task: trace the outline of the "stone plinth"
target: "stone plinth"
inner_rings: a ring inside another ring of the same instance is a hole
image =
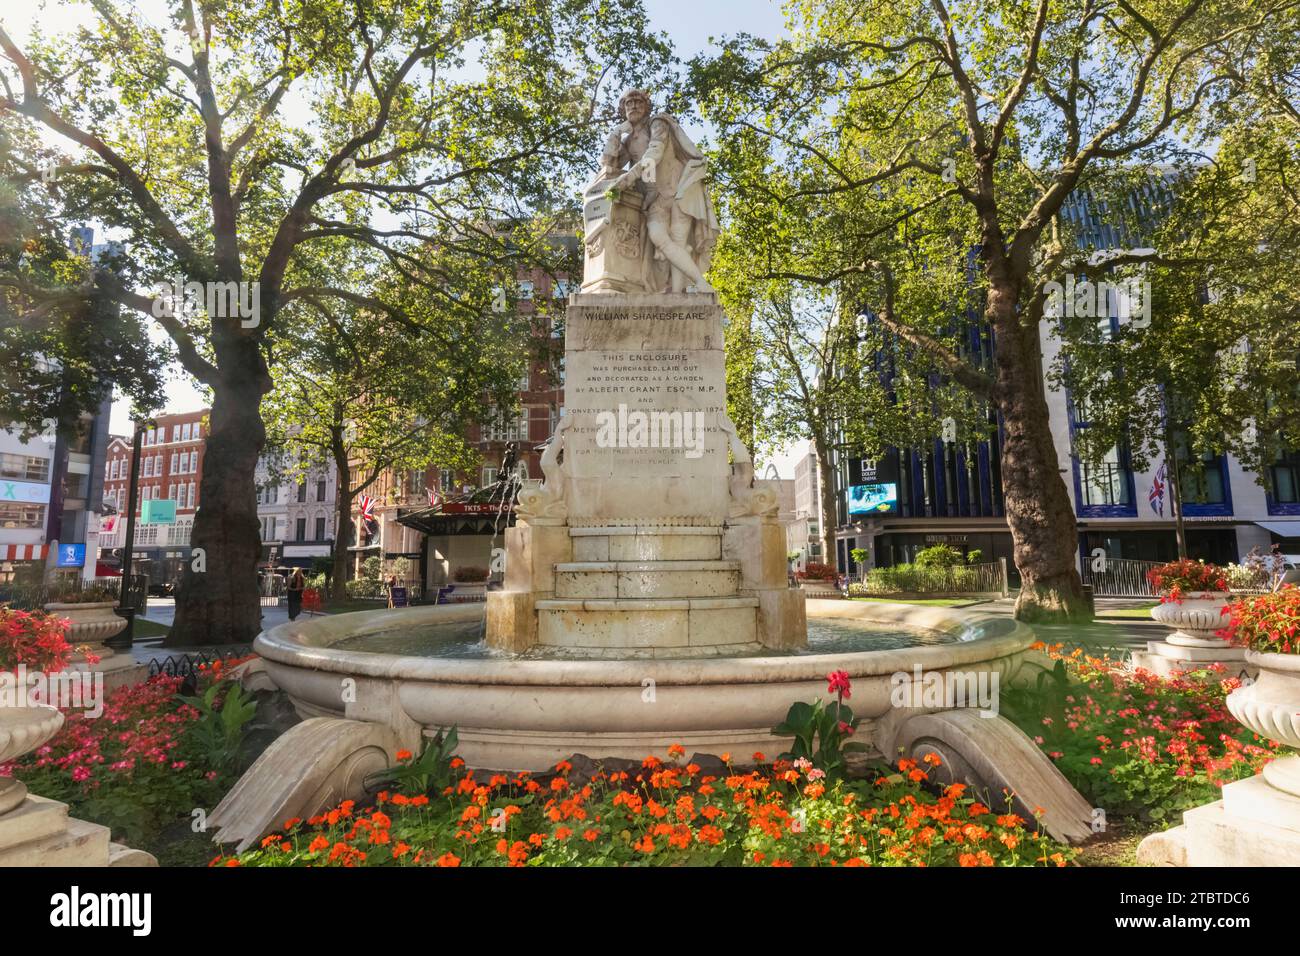
[[[1189,646],[1162,640],[1147,642],[1147,651],[1137,651],[1132,654],[1131,660],[1133,665],[1165,678],[1180,677],[1192,671],[1207,669],[1218,663],[1225,669],[1219,678],[1254,676],[1257,670],[1247,664],[1244,649],[1233,647],[1221,641],[1217,646]]]
[[[785,535],[775,519],[775,494],[755,483],[749,455],[726,414],[722,310],[714,293],[626,294],[608,280],[620,261],[630,269],[632,249],[611,249],[626,210],[606,201],[598,253],[601,282],[583,286],[611,290],[572,296],[566,312],[565,414],[542,461],[545,482],[529,481],[519,494],[518,524],[507,533],[505,589],[488,595],[487,642],[517,654],[538,643],[575,657],[608,658],[705,657],[802,646],[807,642],[802,593],[787,587]]]
[[[728,516],[728,442],[720,423],[726,409],[722,310],[713,294],[581,294],[573,297],[566,311],[566,354],[565,411],[570,420],[565,435],[566,498],[569,526],[720,526]]]

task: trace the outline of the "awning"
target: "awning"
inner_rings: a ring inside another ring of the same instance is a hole
[[[1286,538],[1300,537],[1300,517],[1288,520],[1282,519],[1267,521],[1259,521],[1253,522],[1258,526],[1263,528],[1274,534]]]
[[[44,560],[48,554],[48,545],[0,545],[0,561]]]
[[[399,512],[396,522],[431,536],[452,535],[491,535],[514,525],[514,513],[507,511],[498,518],[495,513],[491,515],[456,513],[445,513],[436,507],[403,514]]]

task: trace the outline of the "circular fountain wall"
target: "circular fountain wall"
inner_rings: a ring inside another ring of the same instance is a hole
[[[464,759],[473,766],[503,770],[541,770],[572,754],[638,759],[678,742],[690,752],[732,753],[739,762],[758,750],[773,756],[787,745],[770,733],[793,701],[826,696],[826,673],[843,669],[853,680],[852,707],[863,720],[859,739],[875,744],[881,722],[891,714],[891,682],[896,674],[956,670],[1009,677],[1034,639],[1032,631],[1010,619],[959,610],[873,602],[809,600],[810,648],[797,651],[711,657],[584,660],[490,651],[472,637],[484,614],[481,606],[436,606],[352,613],[283,624],[259,636],[255,645],[273,682],[287,693],[303,716],[341,716],[427,730],[457,725]]]

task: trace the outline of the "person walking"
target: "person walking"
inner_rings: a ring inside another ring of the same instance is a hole
[[[301,568],[294,568],[289,577],[286,590],[288,601],[288,616],[290,621],[294,621],[301,612],[303,593],[305,589],[305,580]]]

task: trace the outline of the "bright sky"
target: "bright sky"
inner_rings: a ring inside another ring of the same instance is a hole
[[[644,0],[653,29],[669,33],[679,58],[686,60],[712,47],[714,39],[742,32],[773,39],[785,32],[780,0]],[[36,4],[12,5],[0,17],[5,29],[21,43],[28,36],[33,25],[39,24],[43,33],[52,34],[73,29],[85,20],[87,6],[81,3],[60,3],[55,0],[41,0]],[[173,368],[166,389],[166,412],[196,411],[207,403],[205,398],[181,369]],[[806,453],[806,442],[800,442],[772,460],[782,477],[793,477],[794,463]],[[115,434],[127,434],[130,428],[129,404],[123,400],[114,403],[110,429]],[[153,23],[165,23],[162,0],[142,0],[139,7]]]

